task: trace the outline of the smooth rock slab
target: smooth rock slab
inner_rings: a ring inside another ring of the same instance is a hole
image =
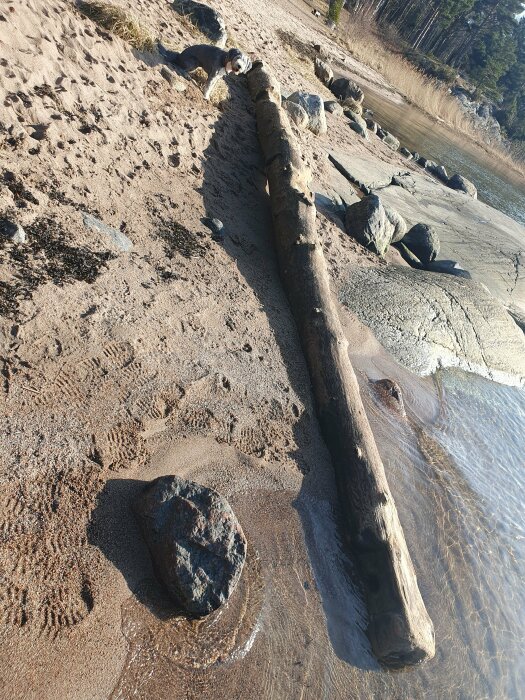
[[[156,572],[178,606],[191,615],[202,616],[208,614],[227,601],[239,581],[246,557],[246,539],[239,523],[227,501],[214,490],[176,476],[163,476],[149,483],[139,496],[134,506],[143,534],[151,554]]]
[[[341,300],[350,309],[371,329],[382,344],[404,366],[423,375],[431,374],[441,367],[458,367],[506,384],[525,385],[525,336],[498,300],[491,296],[483,286],[471,280],[444,274],[393,266],[379,268],[357,267],[353,269],[341,293]]]

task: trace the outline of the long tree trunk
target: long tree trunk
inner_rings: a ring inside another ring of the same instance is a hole
[[[392,667],[403,667],[431,658],[435,651],[433,626],[423,602],[396,509],[372,432],[364,410],[356,377],[349,359],[348,347],[331,293],[326,264],[316,229],[316,212],[309,186],[309,175],[291,131],[288,119],[281,107],[280,86],[258,61],[248,75],[249,90],[256,106],[258,133],[266,165],[274,227],[275,242],[282,279],[297,324],[310,373],[321,428],[332,457],[349,542],[363,581],[369,616],[368,634],[374,653],[381,662]]]

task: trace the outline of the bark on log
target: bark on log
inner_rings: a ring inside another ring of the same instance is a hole
[[[369,617],[368,634],[373,651],[381,663],[396,668],[414,664],[433,657],[435,650],[434,629],[420,594],[415,573],[381,459],[363,406],[356,377],[348,355],[348,346],[329,287],[329,277],[321,245],[316,232],[314,197],[309,188],[309,175],[291,130],[285,111],[281,109],[280,86],[260,61],[248,75],[249,90],[255,103],[259,139],[265,160],[273,218],[275,243],[283,282],[298,327],[312,382],[321,428],[332,457],[349,543],[363,581]]]

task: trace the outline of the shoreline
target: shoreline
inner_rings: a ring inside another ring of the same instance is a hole
[[[362,604],[338,541],[340,523],[332,467],[315,415],[309,379],[294,323],[280,282],[272,241],[272,224],[253,108],[242,77],[227,80],[228,97],[209,104],[194,83],[177,93],[162,75],[157,57],[134,52],[117,37],[106,37],[62,0],[35,0],[31,11],[17,6],[9,16],[7,39],[0,38],[0,54],[7,59],[0,91],[9,124],[1,161],[0,209],[26,229],[25,244],[0,243],[0,273],[15,302],[1,319],[2,365],[0,429],[9,438],[0,469],[2,514],[0,610],[3,621],[0,660],[7,672],[0,698],[91,700],[182,697],[240,697],[247,686],[268,697],[322,697],[328,668],[334,700],[370,683],[376,692],[424,688],[438,676],[436,662],[405,677],[385,675],[373,662],[364,636]],[[128,506],[142,481],[173,472],[213,486],[229,498],[255,551],[246,580],[228,611],[203,626],[182,623],[159,597],[148,555]],[[334,170],[326,155],[337,145],[353,160],[418,173],[375,137],[366,143],[343,120],[328,114],[328,135],[297,132],[316,187],[333,205],[317,211],[317,222],[336,300],[351,267],[407,266],[392,248],[383,262],[347,235],[334,203],[340,196],[349,204],[360,199],[353,186]],[[433,509],[409,482],[425,470],[424,460],[402,469],[406,424],[377,404],[367,390],[371,380],[388,377],[402,384],[409,407],[423,422],[434,420],[440,408],[433,379],[414,376],[385,351],[370,330],[338,305],[363,393],[397,484],[415,499],[402,508],[416,544],[418,518],[432,518]],[[316,38],[310,22],[298,25],[288,4],[226,0],[221,8],[240,43],[267,57],[288,92],[304,88],[328,98],[330,94],[315,78],[311,58],[292,57],[275,28],[295,32],[305,46]],[[133,4],[133,11],[175,46],[191,44],[195,38],[165,3],[154,0],[147,6]],[[201,219],[212,216],[224,222],[224,241],[214,241]],[[423,594],[440,610],[432,579],[426,572]],[[85,211],[104,226],[87,228]],[[416,566],[420,569],[431,553],[422,548]],[[118,245],[123,236],[132,244],[127,251]]]

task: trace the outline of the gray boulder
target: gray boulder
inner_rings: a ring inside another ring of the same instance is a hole
[[[22,226],[6,218],[2,218],[0,221],[0,235],[6,238],[12,242],[18,244],[25,243],[26,239],[26,233]]]
[[[436,165],[432,167],[427,166],[427,169],[435,176],[439,179],[444,182],[448,182],[448,175],[446,170],[443,165]]]
[[[459,174],[456,174],[450,178],[447,183],[450,188],[463,192],[475,199],[477,199],[477,190],[473,183],[468,180]]]
[[[417,151],[414,151],[412,155],[415,162],[418,162],[421,156],[420,155]]]
[[[174,600],[183,610],[192,615],[203,616],[215,610],[229,598],[240,578],[246,555],[246,538],[228,502],[214,490],[176,476],[163,476],[149,483],[135,502],[135,511],[143,534],[151,554],[155,570]]]
[[[426,168],[429,162],[427,159],[422,156],[420,156],[417,160],[418,166],[419,164],[422,168]]]
[[[407,160],[411,160],[413,157],[412,153],[405,147],[401,147],[400,150],[401,155],[403,155]]]
[[[388,132],[385,132],[385,135],[382,140],[388,147],[395,151],[399,150],[400,144],[400,143],[398,139],[394,136]]]
[[[440,242],[437,234],[428,224],[419,223],[412,227],[403,238],[403,243],[421,262],[425,266],[433,262],[439,254],[440,248]]]
[[[372,133],[377,134],[378,128],[378,124],[374,120],[370,118],[365,119],[367,127]]]
[[[394,228],[394,232],[390,243],[395,243],[401,241],[407,232],[408,231],[408,227],[403,217],[392,207],[382,202],[387,218]]]
[[[295,124],[298,128],[303,129],[307,129],[309,122],[309,117],[305,109],[301,105],[291,101],[285,100],[282,106],[287,112],[291,122]]]
[[[355,121],[350,121],[350,128],[355,132],[366,140],[370,140],[369,139],[366,127],[363,128],[363,126]]]
[[[364,99],[364,94],[360,87],[352,80],[345,78],[339,78],[331,82],[330,89],[335,96],[342,101],[350,97],[354,99],[357,103],[362,103]]]
[[[176,12],[190,20],[190,22],[196,26],[212,43],[221,48],[225,47],[227,39],[227,32],[225,22],[221,14],[205,4],[191,0],[173,0],[173,7]]]
[[[324,107],[325,111],[337,115],[343,115],[343,109],[340,103],[334,100],[324,101]]]
[[[362,105],[355,100],[351,97],[345,99],[342,103],[343,109],[354,114],[362,115]]]
[[[289,96],[287,102],[294,102],[302,107],[306,112],[308,116],[308,128],[317,135],[327,133],[327,127],[323,100],[319,95],[298,91]]]
[[[319,58],[315,58],[314,66],[315,74],[325,85],[329,86],[333,79],[333,70],[327,63],[323,61]]]
[[[427,160],[425,167],[428,171],[433,172],[437,167],[437,163],[431,160]]]
[[[357,124],[365,131],[367,130],[367,126],[366,122],[363,118],[363,117],[356,113],[352,112],[348,112],[346,113],[351,123],[355,123]]]
[[[394,226],[390,223],[380,198],[373,194],[365,197],[360,201],[348,207],[346,211],[345,226],[346,232],[364,246],[382,256],[384,255],[390,244],[394,233]]]

